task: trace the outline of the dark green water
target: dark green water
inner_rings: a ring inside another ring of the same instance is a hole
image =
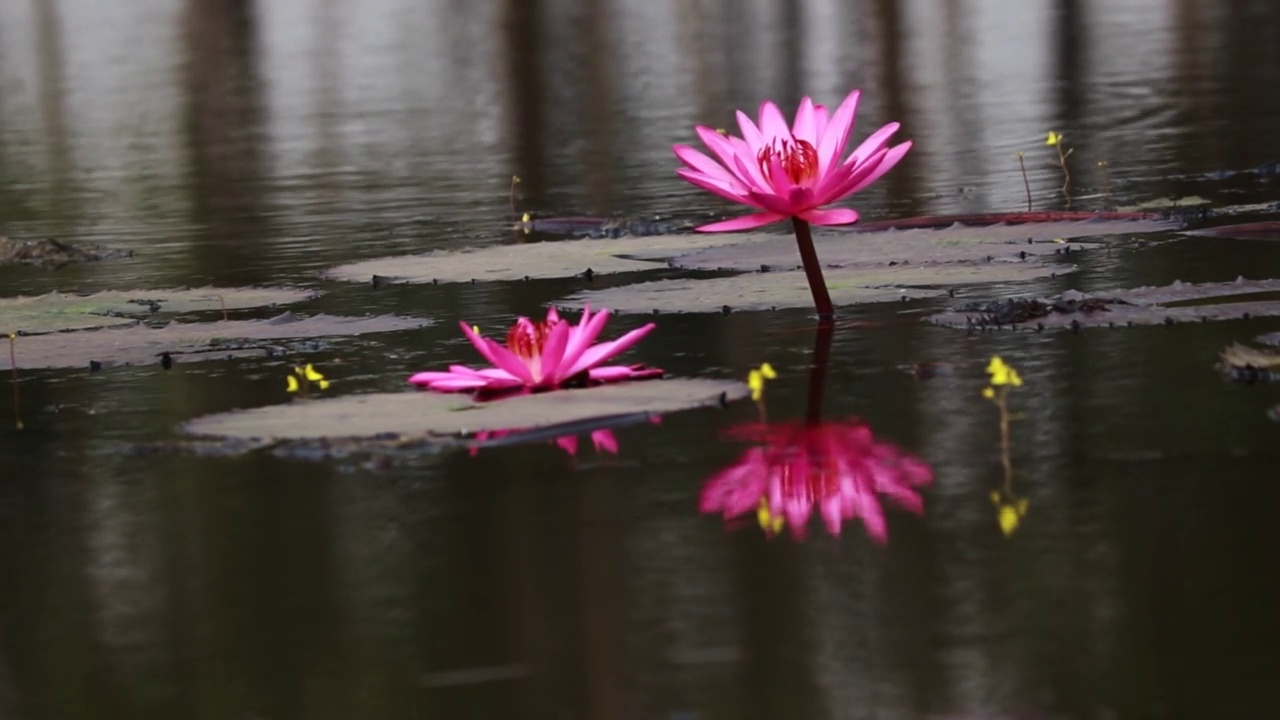
[[[890,510],[888,546],[876,546],[853,524],[836,540],[815,525],[805,543],[766,538],[752,523],[734,532],[697,510],[700,485],[742,452],[718,433],[755,415],[751,405],[691,412],[617,431],[620,454],[568,456],[550,444],[422,455],[383,468],[356,459],[309,462],[262,453],[232,458],[138,455],[134,445],[176,438],[180,422],[220,410],[286,402],[284,358],[86,371],[23,371],[24,432],[0,422],[0,718],[845,718],[1260,718],[1280,710],[1273,687],[1280,637],[1278,427],[1264,417],[1280,391],[1223,384],[1211,367],[1220,347],[1277,328],[1277,320],[1057,334],[967,334],[919,322],[933,303],[849,308],[834,345],[826,412],[865,418],[881,436],[928,460],[937,472],[921,517]],[[702,215],[738,211],[676,179],[669,145],[771,97],[790,107],[805,93],[833,103],[853,86],[865,90],[856,138],[893,119],[917,145],[904,163],[855,202],[867,218],[1019,209],[1024,192],[1014,153],[1025,150],[1038,205],[1060,206],[1044,133],[1058,129],[1075,149],[1077,207],[1100,207],[1105,159],[1116,203],[1200,194],[1218,205],[1278,200],[1268,178],[1195,179],[1196,174],[1280,160],[1280,6],[1270,0],[963,1],[565,2],[146,0],[8,0],[0,5],[0,234],[97,242],[134,251],[134,258],[60,270],[0,267],[0,295],[119,288],[288,283],[326,291],[299,310],[349,314],[392,312],[438,319],[429,329],[334,341],[309,354],[346,393],[399,390],[407,373],[469,358],[455,331],[459,318],[491,328],[582,288],[583,280],[377,289],[319,281],[320,269],[357,259],[510,240],[509,177],[521,175],[522,207],[550,214]],[[684,376],[737,377],[766,359],[783,375],[769,390],[772,416],[802,414],[812,335],[806,311],[660,317],[658,329],[630,356]],[[995,289],[1009,294],[1280,275],[1276,245],[1186,237],[1137,252],[1084,253],[1077,276]],[[980,398],[987,358],[998,352],[1027,378],[1014,400],[1013,464],[1030,509],[1012,538],[1002,536],[989,495],[1001,482],[994,409]],[[899,365],[950,362],[955,372],[921,382]]]

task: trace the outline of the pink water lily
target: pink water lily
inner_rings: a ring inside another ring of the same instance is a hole
[[[835,315],[808,225],[841,225],[857,222],[859,213],[849,208],[824,208],[868,186],[898,164],[913,144],[909,141],[891,147],[888,140],[900,127],[893,121],[870,135],[848,157],[844,155],[854,123],[860,91],[850,92],[833,114],[807,97],[803,98],[790,125],[776,104],[767,100],[761,105],[756,123],[740,110],[736,115],[742,138],[704,126],[695,127],[698,135],[715,159],[689,146],[677,143],[672,150],[685,166],[676,171],[684,180],[725,198],[758,209],[757,213],[697,227],[698,232],[719,232],[745,230],[791,218],[801,258],[819,316],[825,320]]]
[[[608,429],[598,429],[590,432],[589,437],[597,453],[608,453],[617,455],[619,450],[617,439],[613,432]],[[500,439],[509,435],[521,432],[520,430],[492,430],[478,432],[475,436],[476,444],[470,446],[469,453],[472,457],[477,455],[481,446],[486,442]],[[554,438],[551,442],[571,456],[576,456],[580,447],[577,435],[565,435]]]
[[[521,390],[536,392],[572,386],[582,386],[632,379],[644,379],[662,376],[662,370],[641,365],[604,367],[603,363],[624,352],[650,332],[656,325],[650,323],[625,334],[616,340],[594,344],[609,316],[607,309],[594,313],[587,307],[576,325],[564,320],[552,306],[543,322],[520,317],[508,333],[505,346],[485,337],[466,323],[460,323],[463,332],[472,344],[493,367],[478,369],[453,364],[447,371],[423,371],[410,376],[408,382],[434,391],[491,393]]]
[[[755,511],[763,529],[773,535],[786,524],[795,538],[804,538],[813,511],[817,509],[830,535],[840,535],[843,521],[859,518],[875,542],[887,542],[887,526],[879,497],[885,496],[903,508],[919,515],[924,507],[916,488],[932,483],[933,473],[927,464],[874,437],[869,427],[859,421],[795,422],[744,425],[731,431],[731,436],[762,443],[747,450],[736,463],[713,476],[704,487],[700,500],[701,513],[720,513],[728,520]]]
[[[686,166],[676,172],[690,183],[736,202],[756,208],[761,212],[696,228],[707,233],[749,229],[793,217],[818,225],[840,225],[856,222],[859,216],[855,210],[822,208],[865,188],[895,166],[912,146],[910,141],[889,147],[889,138],[900,128],[896,121],[879,128],[842,161],[854,123],[860,91],[853,90],[830,117],[825,106],[816,104],[808,97],[803,98],[790,125],[774,102],[765,101],[760,107],[756,123],[741,111],[736,112],[741,138],[700,125],[695,128],[700,138],[718,161],[687,145],[674,145],[675,154]]]

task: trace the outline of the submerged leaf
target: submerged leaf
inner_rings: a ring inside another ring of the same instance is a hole
[[[704,280],[672,279],[620,286],[577,293],[560,303],[569,307],[607,307],[618,312],[661,313],[714,312],[812,307],[812,295],[803,272],[770,272],[745,274]],[[833,304],[846,305],[900,301],[943,295],[948,287],[962,284],[1019,281],[1073,272],[1074,265],[1052,265],[1030,262],[993,262],[978,264],[950,264],[919,267],[897,266],[860,269],[846,268],[823,271]]]
[[[1071,290],[1055,298],[1011,298],[982,303],[973,303],[929,317],[929,321],[938,325],[961,328],[998,328],[1021,329],[1116,327],[1241,319],[1257,316],[1280,316],[1280,280],[1247,280],[1240,278],[1232,282],[1193,284],[1176,282],[1167,286],[1125,289],[1086,294]]]
[[[267,287],[221,288],[206,288],[187,289],[107,291],[86,295],[54,292],[43,295],[0,299],[0,333],[16,332],[34,334],[134,324],[138,319],[161,313],[169,314],[267,307],[304,301],[317,296],[315,291],[292,288]]]
[[[1189,231],[1185,234],[1206,237],[1263,240],[1280,240],[1280,221],[1262,221],[1257,222],[1227,225]]]
[[[383,316],[362,318],[319,315],[300,319],[289,312],[275,318],[264,320],[240,320],[200,323],[172,322],[162,327],[151,327],[144,325],[67,333],[54,333],[17,338],[15,349],[18,365],[23,368],[52,368],[83,367],[95,363],[105,366],[155,363],[164,352],[177,362],[245,355],[247,350],[258,350],[262,355],[269,351],[258,341],[267,340],[344,336],[418,328],[430,324],[430,320],[392,316]],[[9,354],[4,352],[0,357],[0,370],[9,369]]]
[[[51,238],[33,241],[18,241],[0,235],[0,265],[15,264],[35,265],[43,269],[58,269],[71,264],[87,262],[93,262],[130,256],[131,253],[97,245],[85,244],[78,245]]]
[[[481,403],[465,396],[413,391],[356,395],[269,406],[208,416],[187,423],[183,429],[187,434],[230,438],[279,440],[311,440],[337,438],[366,438],[382,440],[389,438],[443,439],[517,427],[529,430],[622,416],[657,415],[679,410],[720,405],[747,397],[748,389],[740,382],[703,379],[669,379],[524,395]]]

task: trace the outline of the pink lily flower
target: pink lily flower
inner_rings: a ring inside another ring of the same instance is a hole
[[[599,429],[591,432],[589,436],[597,454],[603,453],[618,454],[619,448],[616,437],[610,429]],[[477,432],[475,436],[477,443],[469,447],[469,455],[474,457],[478,454],[480,447],[485,441],[499,439],[520,430],[494,430]],[[576,456],[579,448],[578,437],[574,435],[566,435],[555,438],[551,442],[571,456]]]
[[[718,161],[687,145],[675,145],[672,150],[686,166],[676,172],[690,183],[736,202],[756,208],[761,212],[696,228],[704,232],[721,232],[750,229],[789,218],[797,218],[816,225],[840,225],[856,222],[859,214],[850,208],[822,209],[827,206],[865,188],[895,166],[912,146],[910,141],[889,147],[889,139],[900,127],[896,121],[879,128],[842,161],[854,122],[860,91],[853,90],[830,117],[825,106],[815,105],[809,97],[803,98],[790,126],[775,103],[767,101],[761,105],[756,123],[740,110],[736,115],[742,138],[724,134],[705,126],[696,126],[696,133]]]
[[[447,371],[423,371],[410,376],[408,382],[432,390],[442,392],[473,392],[484,394],[519,390],[537,392],[572,386],[585,386],[631,379],[646,379],[662,376],[662,370],[641,365],[625,366],[603,366],[605,362],[627,350],[655,327],[653,322],[638,328],[613,341],[594,344],[610,315],[606,309],[593,314],[587,307],[576,325],[569,323],[552,306],[541,323],[521,316],[508,333],[505,346],[482,336],[465,322],[459,324],[472,345],[494,366],[477,370],[461,365],[451,365]]]
[[[801,422],[745,425],[730,431],[731,437],[750,439],[763,444],[747,450],[738,462],[714,475],[705,485],[700,498],[701,513],[721,513],[727,521],[756,510],[761,525],[769,535],[778,533],[783,525],[789,525],[793,538],[804,538],[813,511],[817,509],[829,534],[839,536],[843,521],[859,518],[875,542],[887,543],[887,527],[879,496],[884,496],[910,512],[921,514],[924,506],[916,488],[932,483],[932,469],[925,463],[900,451],[893,445],[876,440],[868,426],[858,421],[817,423]]]

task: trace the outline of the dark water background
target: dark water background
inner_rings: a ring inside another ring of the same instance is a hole
[[[1049,335],[965,333],[922,325],[917,304],[851,308],[843,316],[868,323],[836,334],[827,412],[857,416],[936,467],[923,518],[891,511],[889,545],[879,548],[852,526],[841,539],[766,540],[754,526],[734,532],[696,510],[700,483],[742,451],[716,434],[754,409],[694,411],[618,432],[621,454],[570,458],[549,444],[427,455],[380,471],[349,461],[135,455],[131,444],[175,438],[178,423],[217,410],[284,402],[285,358],[23,375],[24,432],[0,422],[0,718],[672,718],[1260,718],[1277,714],[1280,428],[1264,418],[1280,391],[1223,384],[1211,368],[1220,347],[1278,327],[1276,320]],[[1116,203],[1200,194],[1218,205],[1277,200],[1275,183],[1252,175],[1214,181],[1198,174],[1280,160],[1280,4],[1269,0],[641,0],[587,1],[335,0],[4,0],[0,5],[0,234],[99,242],[136,252],[132,259],[63,269],[0,268],[0,293],[287,282],[327,291],[302,311],[421,314],[440,321],[429,329],[336,341],[309,354],[346,393],[401,389],[407,372],[470,358],[455,321],[500,325],[582,287],[583,280],[376,289],[320,282],[319,270],[349,260],[510,240],[509,178],[521,175],[521,207],[545,213],[697,217],[730,209],[674,177],[670,143],[690,141],[693,123],[729,124],[732,110],[772,97],[791,109],[804,93],[834,103],[854,86],[865,90],[856,138],[895,118],[917,145],[904,163],[856,201],[865,218],[1019,209],[1024,196],[1015,153],[1025,150],[1039,206],[1060,206],[1043,136],[1056,128],[1076,150],[1077,207],[1100,207],[1098,160],[1109,162]],[[685,376],[737,377],[766,359],[782,372],[768,396],[776,417],[801,413],[812,331],[806,311],[667,317],[632,356]],[[1273,244],[1187,238],[1138,252],[1083,254],[1078,275],[998,290],[1026,292],[1280,275],[1280,254]],[[1013,458],[1030,510],[1013,538],[1002,537],[988,493],[1001,482],[993,409],[977,396],[993,352],[1022,370]],[[900,364],[954,362],[954,374],[919,382]]]

